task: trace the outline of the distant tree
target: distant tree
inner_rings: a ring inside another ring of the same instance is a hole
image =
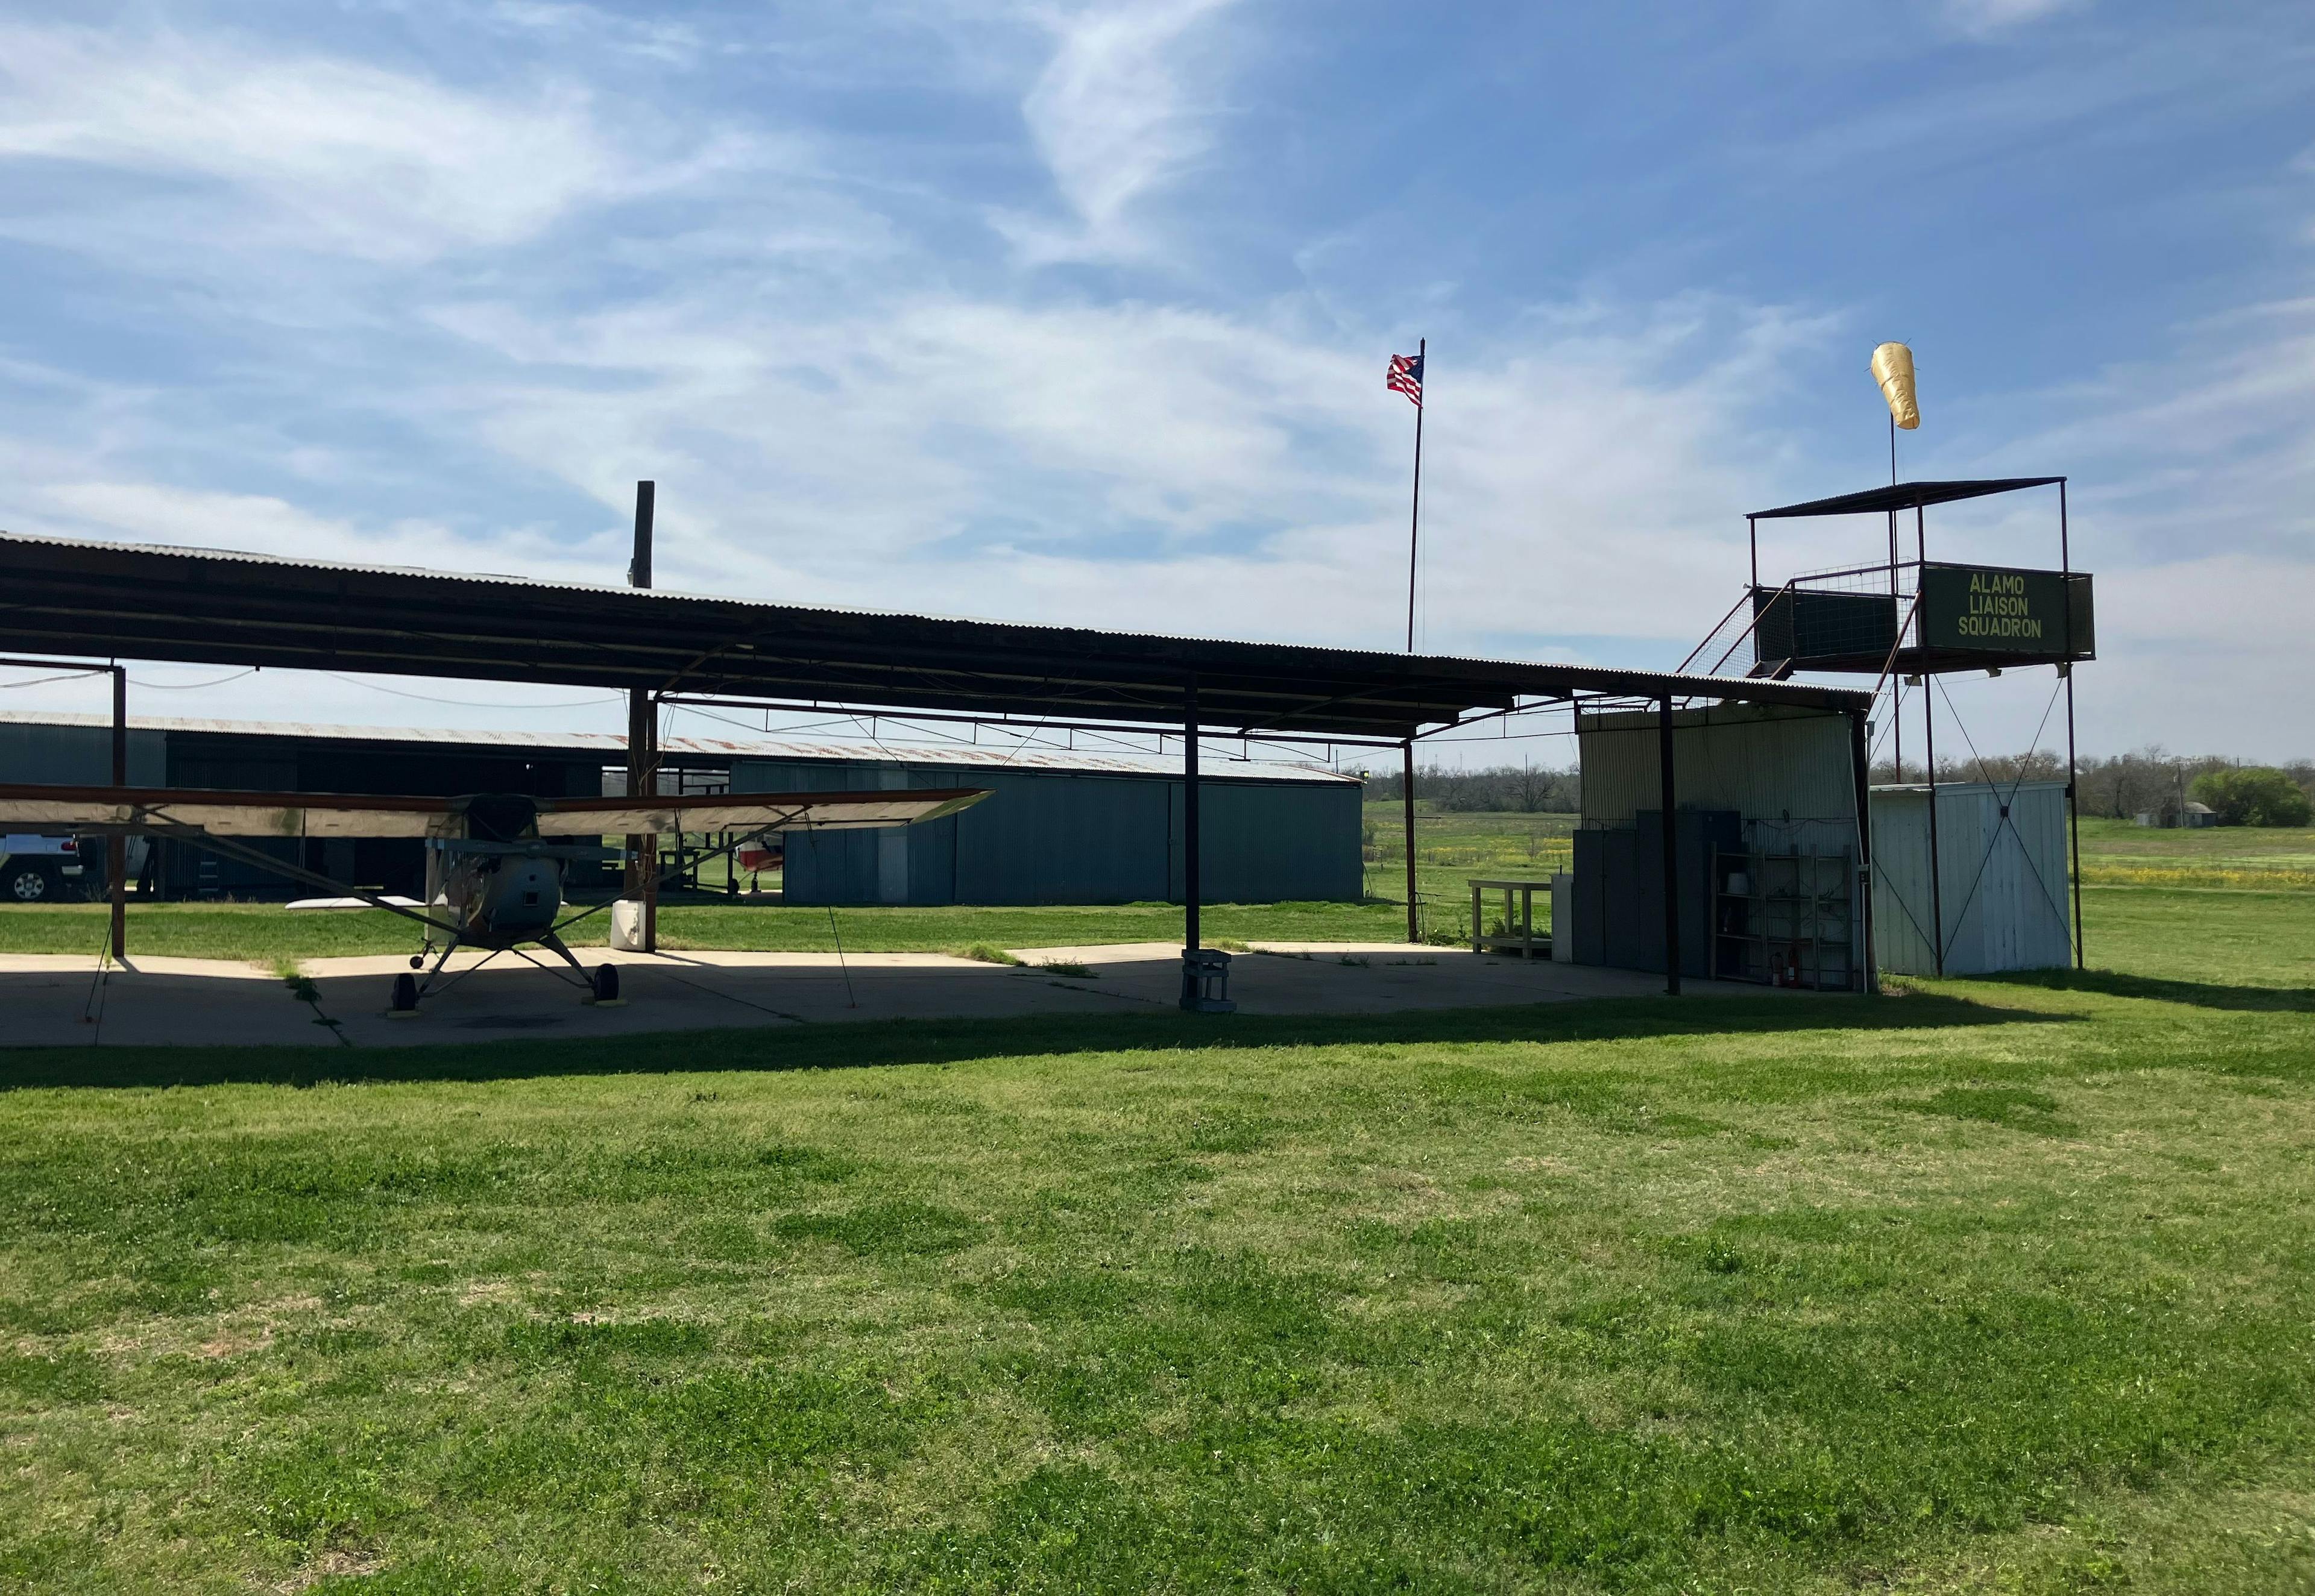
[[[2207,772],[2195,779],[2189,790],[2195,800],[2209,805],[2222,823],[2266,827],[2303,827],[2315,818],[2315,804],[2298,783],[2283,771],[2268,767],[2240,767]]]
[[[1526,765],[1471,769],[1434,767],[1417,771],[1416,795],[1435,811],[1573,812],[1580,811],[1580,782],[1576,769]],[[1371,773],[1365,795],[1371,800],[1397,800],[1401,794],[1401,776],[1396,770]]]

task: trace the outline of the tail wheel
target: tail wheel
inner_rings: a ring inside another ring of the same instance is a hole
[[[617,967],[608,962],[597,967],[593,973],[592,981],[593,995],[597,1002],[610,1002],[617,1000],[619,993],[619,980]]]
[[[392,1011],[399,1013],[413,1012],[417,1008],[418,990],[416,979],[409,973],[397,974],[393,982],[390,1006]]]

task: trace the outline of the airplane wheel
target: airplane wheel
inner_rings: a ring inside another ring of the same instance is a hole
[[[598,1003],[616,1002],[619,993],[619,979],[616,966],[606,963],[598,966],[592,977],[593,996]]]
[[[409,960],[409,967],[414,971],[423,968],[423,955],[412,955]]]
[[[395,977],[390,1002],[390,1010],[399,1013],[414,1012],[417,1006],[418,996],[417,983],[412,975],[404,973]]]

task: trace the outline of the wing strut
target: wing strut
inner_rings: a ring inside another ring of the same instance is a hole
[[[459,927],[448,921],[406,907],[330,877],[288,863],[256,848],[216,835],[195,826],[182,825],[156,817],[136,827],[120,829],[146,831],[208,850],[215,854],[307,885],[328,889],[335,894],[357,898],[373,906],[454,935],[459,935]]]

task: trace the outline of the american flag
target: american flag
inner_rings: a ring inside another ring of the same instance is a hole
[[[1416,408],[1422,408],[1422,384],[1424,373],[1424,357],[1419,354],[1414,357],[1397,355],[1391,357],[1387,375],[1387,388],[1407,396]]]

